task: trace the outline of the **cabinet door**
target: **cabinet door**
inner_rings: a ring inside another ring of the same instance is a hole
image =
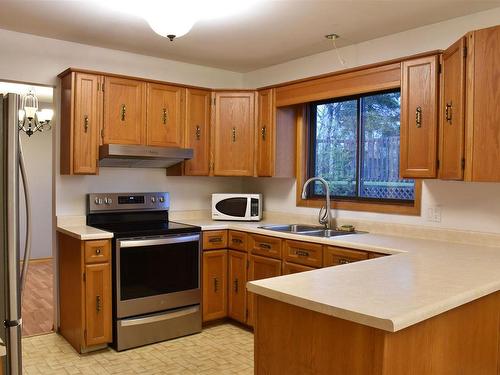
[[[227,316],[227,250],[214,250],[214,251],[203,252],[203,322],[222,318]]]
[[[262,177],[272,177],[274,173],[273,169],[274,165],[275,152],[275,112],[274,89],[270,89],[266,90],[258,91],[258,105],[257,140],[257,166],[256,168],[257,176]]]
[[[90,346],[100,344],[104,344],[112,341],[111,310],[112,303],[111,288],[111,268],[110,263],[103,263],[99,264],[85,265],[85,310],[86,314],[85,319],[85,340],[86,346]]]
[[[220,176],[252,176],[254,169],[254,155],[255,135],[254,131],[255,113],[254,98],[255,94],[251,92],[229,93],[225,92],[215,93],[215,119],[213,143],[214,163],[214,174]]]
[[[113,77],[105,77],[104,106],[104,144],[133,144],[138,145],[144,143],[144,136],[146,128],[145,93],[145,83],[140,81]]]
[[[97,173],[97,161],[98,135],[102,118],[100,118],[98,109],[99,105],[98,101],[102,99],[101,92],[98,86],[100,82],[100,77],[95,75],[80,73],[76,73],[74,84],[74,111],[73,134],[73,174],[93,174]]]
[[[228,304],[228,316],[240,322],[245,323],[246,319],[246,301],[247,295],[246,291],[247,273],[247,254],[243,252],[230,250],[228,253],[228,277],[229,281]]]
[[[259,256],[251,255],[249,262],[248,281],[258,280],[273,277],[280,276],[282,267],[281,260],[273,259]],[[253,293],[248,292],[247,295],[248,300],[247,301],[248,306],[247,323],[248,325],[253,326],[254,318],[254,297]]]
[[[500,154],[500,67],[499,59],[500,53],[500,26],[475,31],[468,35],[468,49],[469,53],[467,65],[468,74],[467,97],[467,136],[466,177],[467,181],[484,182],[500,182],[500,170],[499,166]]]
[[[401,97],[401,120],[400,143],[400,176],[406,178],[435,178],[437,171],[437,141],[438,119],[438,56],[430,56],[402,62]]]
[[[186,147],[193,149],[194,154],[192,159],[185,162],[185,175],[195,175],[204,176],[209,174],[210,154],[209,144],[210,130],[210,103],[211,93],[207,91],[190,89],[187,89],[186,98]]]
[[[173,147],[183,147],[183,138],[185,107],[184,108],[185,94],[185,88],[167,85],[148,83],[147,86],[147,144],[152,146]]]
[[[441,81],[442,97],[440,123],[440,160],[439,175],[440,179],[459,180],[463,179],[463,171],[465,166],[464,151],[464,133],[465,119],[464,115],[465,105],[465,56],[466,58],[465,38],[462,38],[446,50],[442,56],[442,72]]]

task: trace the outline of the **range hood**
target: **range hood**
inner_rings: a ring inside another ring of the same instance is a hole
[[[100,146],[99,151],[99,165],[103,167],[117,167],[140,168],[166,168],[193,157],[193,149],[183,148],[130,145],[108,144]]]

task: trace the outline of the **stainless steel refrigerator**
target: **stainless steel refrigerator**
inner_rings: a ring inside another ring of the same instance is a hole
[[[20,250],[19,217],[19,154],[18,113],[19,97],[15,94],[7,94],[6,96],[0,95],[0,172],[1,176],[0,193],[0,252],[1,256],[0,265],[0,324],[4,323],[0,330],[0,338],[6,351],[6,356],[4,362],[4,374],[16,375],[22,373],[21,360],[21,307],[19,257]]]

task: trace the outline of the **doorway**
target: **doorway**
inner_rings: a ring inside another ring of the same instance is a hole
[[[29,137],[24,131],[20,131],[20,139],[23,152],[26,171],[27,183],[31,199],[31,229],[31,254],[28,260],[26,282],[22,299],[22,316],[23,322],[22,333],[23,337],[50,333],[54,331],[54,294],[53,290],[54,268],[52,241],[52,220],[53,216],[52,189],[53,185],[52,136],[52,130],[37,131]],[[19,83],[0,81],[0,93],[16,93],[22,97],[32,91],[38,99],[39,109],[53,109],[54,88],[50,87]],[[27,215],[23,182],[20,177],[19,190],[20,201],[19,205],[20,225],[20,273],[24,264],[23,260],[26,241]]]

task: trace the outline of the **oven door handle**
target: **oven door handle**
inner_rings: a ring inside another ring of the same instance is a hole
[[[180,243],[199,241],[200,236],[197,233],[196,235],[173,237],[169,237],[150,239],[125,240],[118,240],[119,248],[127,248],[140,247],[162,245]]]

